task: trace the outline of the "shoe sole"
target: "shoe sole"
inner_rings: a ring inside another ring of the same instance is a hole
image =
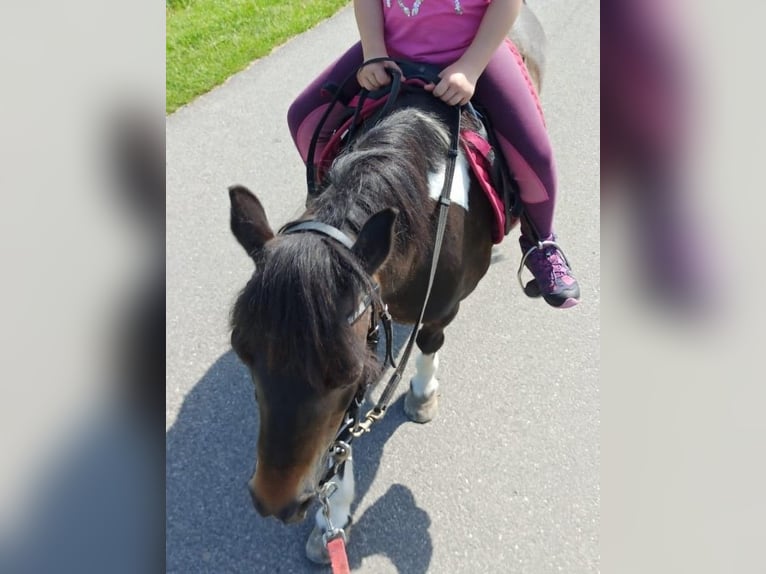
[[[571,298],[571,297],[566,299],[566,300],[562,302],[556,301],[551,301],[545,298],[546,302],[553,307],[559,309],[565,309],[570,308],[575,306],[579,303],[579,299]]]
[[[556,308],[563,309],[574,307],[579,303],[579,292],[576,297],[569,297],[562,301],[561,299],[555,298],[550,295],[543,295],[535,279],[533,279],[528,282],[524,288],[524,294],[531,298],[538,298],[542,296],[549,305]]]

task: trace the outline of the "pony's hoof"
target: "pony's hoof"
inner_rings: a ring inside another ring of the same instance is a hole
[[[331,564],[323,538],[324,531],[320,527],[315,525],[307,541],[305,549],[307,558],[311,561],[317,564],[324,565]],[[351,518],[349,515],[348,523],[343,529],[345,533],[348,542],[351,526]]]
[[[435,391],[429,396],[425,398],[418,397],[413,392],[411,388],[405,395],[404,406],[404,410],[409,419],[415,422],[423,424],[431,421],[436,416],[438,408],[438,401],[437,392]]]

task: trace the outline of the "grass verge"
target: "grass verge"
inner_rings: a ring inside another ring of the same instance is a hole
[[[349,0],[166,0],[166,113],[171,113],[197,96],[208,91],[233,74],[243,69],[253,60],[264,56],[291,37],[308,29],[332,15],[347,4]]]

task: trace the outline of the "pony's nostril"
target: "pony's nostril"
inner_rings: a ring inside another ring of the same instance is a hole
[[[270,514],[262,503],[259,499],[255,491],[251,485],[248,485],[248,489],[255,509],[259,514],[265,517],[270,515]]]
[[[289,520],[294,518],[298,512],[299,508],[302,505],[298,502],[293,502],[280,511],[276,517],[284,522],[290,521]]]
[[[276,514],[276,517],[284,522],[289,523],[300,521],[304,518],[306,513],[312,502],[313,498],[309,496],[298,500],[290,504]]]

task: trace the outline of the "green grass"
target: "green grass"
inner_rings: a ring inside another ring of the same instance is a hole
[[[271,50],[291,37],[308,29],[332,15],[347,4],[349,0],[166,0],[166,112],[171,113],[197,96],[208,91],[233,74],[245,68],[251,61],[269,54]]]

